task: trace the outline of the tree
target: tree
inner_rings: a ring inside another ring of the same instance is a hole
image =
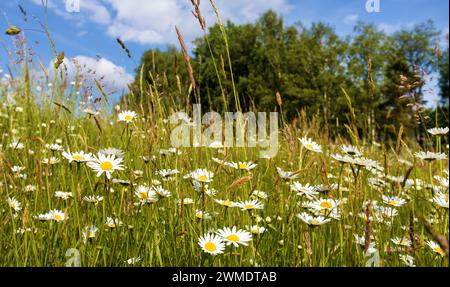
[[[333,127],[329,133],[337,137],[345,128],[343,123],[351,123],[356,126],[359,135],[370,140],[380,139],[382,133],[385,139],[394,137],[400,126],[404,127],[404,134],[424,132],[417,128],[417,115],[423,100],[422,88],[425,82],[418,76],[439,69],[442,98],[448,102],[448,48],[437,67],[435,53],[438,33],[431,21],[417,25],[411,29],[404,29],[392,35],[388,35],[371,24],[359,23],[354,27],[354,34],[345,38],[339,37],[331,26],[321,22],[305,27],[300,23],[293,26],[285,25],[282,18],[273,11],[268,11],[253,23],[238,25],[228,21],[225,25],[231,62],[231,67],[221,28],[218,24],[209,27],[204,37],[195,40],[191,59],[199,93],[197,99],[205,110],[212,109],[219,112],[237,110],[231,78],[231,68],[238,98],[242,111],[272,111],[277,107],[275,94],[279,92],[283,98],[282,112],[288,121],[299,116],[299,111],[304,110],[309,118],[315,117],[321,127]],[[129,98],[130,103],[142,107],[142,103],[148,103],[146,97],[153,97],[157,89],[158,99],[165,103],[175,104],[176,108],[183,109],[189,90],[189,81],[183,56],[176,48],[170,47],[166,51],[150,50],[143,55]],[[350,118],[350,109],[343,89],[350,98],[356,118]]]
[[[135,71],[136,75],[135,80],[131,87],[132,97],[128,97],[122,98],[122,101],[128,99],[131,105],[137,105],[146,110],[148,102],[146,92],[152,87],[158,90],[159,95],[163,98],[173,102],[180,107],[183,107],[184,101],[181,97],[186,94],[189,86],[189,82],[186,71],[183,56],[174,46],[170,46],[165,52],[158,49],[154,50],[150,50],[144,53],[141,59],[141,63]]]
[[[448,106],[449,104],[449,89],[450,91],[449,82],[449,50],[447,47],[447,49],[442,55],[439,65],[438,69],[439,71],[439,82],[440,92],[441,102],[444,106]],[[448,40],[448,36],[447,34],[447,38]]]
[[[370,140],[374,140],[377,136],[376,124],[386,117],[382,115],[383,111],[378,109],[383,100],[381,89],[383,78],[383,71],[385,67],[390,44],[389,39],[384,33],[380,31],[372,24],[367,24],[360,21],[354,28],[355,34],[352,41],[349,52],[350,59],[348,65],[348,72],[351,76],[353,83],[356,85],[355,108],[367,115],[367,119],[360,123],[360,126],[365,127],[366,134]]]

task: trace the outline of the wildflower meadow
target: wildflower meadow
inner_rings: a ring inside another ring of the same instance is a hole
[[[436,124],[425,128],[421,144],[398,128],[390,141],[364,136],[357,122],[368,115],[354,111],[355,102],[341,90],[348,117],[345,123],[323,124],[316,115],[300,109],[293,120],[284,116],[284,94],[273,92],[273,107],[258,121],[258,108],[243,110],[231,86],[228,100],[220,103],[233,102],[235,116],[227,123],[224,109],[208,117],[202,116],[217,109],[214,104],[205,105],[206,93],[195,87],[196,72],[191,70],[187,51],[183,60],[191,77],[186,91],[178,99],[169,97],[156,81],[144,82],[145,75],[136,75],[143,81],[120,101],[114,101],[100,78],[88,83],[80,73],[71,81],[65,75],[65,54],[55,50],[54,64],[47,68],[27,53],[25,32],[18,26],[9,26],[6,33],[24,59],[15,65],[16,75],[3,70],[0,77],[0,266],[72,266],[95,267],[130,266],[227,267],[232,266],[255,267],[448,267],[449,210],[448,127]],[[222,60],[209,72],[220,75],[231,56],[224,53]],[[202,102],[201,118],[197,119],[192,106]],[[111,45],[126,52],[126,42]],[[137,90],[141,96],[133,105],[131,99]],[[329,133],[334,129],[340,129],[339,135]],[[217,10],[217,22],[224,28]],[[180,30],[180,45],[185,48]]]

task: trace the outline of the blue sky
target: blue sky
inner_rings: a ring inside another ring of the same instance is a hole
[[[185,38],[190,41],[201,35],[201,30],[192,15],[189,0],[48,0],[48,11],[46,15],[39,0],[14,0],[0,2],[0,26],[3,31],[11,24],[26,29],[40,29],[35,17],[47,23],[58,51],[64,51],[68,59],[74,58],[79,62],[90,68],[98,69],[102,75],[109,79],[114,89],[121,90],[133,77],[136,64],[126,57],[115,41],[116,36],[124,40],[137,62],[144,51],[151,48],[164,48],[168,44],[177,44],[174,26],[178,24]],[[403,27],[410,27],[418,23],[431,19],[444,34],[448,33],[449,0],[380,0],[381,11],[377,13],[367,13],[365,0],[216,0],[222,17],[240,23],[255,21],[267,9],[273,9],[284,16],[286,24],[293,24],[300,21],[307,26],[314,22],[323,21],[331,24],[339,35],[351,35],[353,26],[358,21],[371,22],[388,33],[393,33]],[[25,30],[29,45],[44,64],[50,64],[51,56],[48,41],[43,33]],[[208,25],[214,24],[214,16],[208,0],[202,0],[202,9]],[[0,53],[0,69],[5,71],[8,63],[4,49]],[[0,40],[1,44],[11,47],[11,38],[2,33]],[[17,4],[26,9],[27,19],[25,23]],[[66,1],[73,5],[66,9]],[[80,12],[75,12],[78,3]],[[430,97],[431,102],[436,100]]]

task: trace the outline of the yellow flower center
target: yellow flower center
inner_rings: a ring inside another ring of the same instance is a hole
[[[311,144],[309,143],[305,145],[306,148],[310,150],[314,150],[314,146]]]
[[[62,217],[59,215],[55,215],[54,218],[56,221],[62,220]]]
[[[15,209],[16,208],[16,204],[14,203],[15,202],[11,203],[11,208]]]
[[[148,193],[146,192],[140,192],[140,197],[144,199],[147,199],[148,197]]]
[[[247,168],[247,164],[245,163],[240,163],[239,165],[239,169],[246,169]]]
[[[228,236],[227,235],[227,240],[235,242],[239,241],[239,237],[237,235],[233,234]]]
[[[106,162],[102,162],[100,165],[100,168],[105,171],[111,170],[113,167],[112,163],[107,161],[104,161]]]
[[[130,121],[134,118],[130,115],[126,115],[125,118],[126,121]]]
[[[224,200],[226,201],[223,201],[223,205],[230,207],[232,206],[232,202],[228,200]]]
[[[210,252],[214,252],[217,248],[215,244],[212,242],[207,242],[205,245],[205,249]]]
[[[329,202],[324,202],[320,203],[320,206],[325,209],[330,209],[332,206],[333,205]]]
[[[396,206],[398,205],[398,202],[394,200],[392,200],[388,202],[389,205]]]
[[[200,175],[198,178],[199,181],[206,181],[207,180],[207,176],[205,175]]]
[[[83,156],[79,155],[73,155],[73,160],[78,161],[84,161],[85,159]]]
[[[196,216],[197,218],[202,219],[203,218],[203,214],[201,213],[197,213]]]
[[[320,222],[318,220],[312,219],[310,222],[311,225],[320,225]]]
[[[445,254],[445,253],[443,249],[439,247],[435,247],[434,250],[436,252],[440,254]]]
[[[251,204],[247,204],[243,207],[246,209],[253,209],[254,207],[255,206]]]

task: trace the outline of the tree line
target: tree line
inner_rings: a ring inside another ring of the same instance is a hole
[[[329,24],[321,22],[315,23],[308,27],[301,24],[285,25],[282,18],[272,11],[268,11],[254,23],[238,25],[228,21],[225,25],[228,43],[224,41],[221,27],[217,24],[209,28],[205,36],[195,40],[191,60],[197,90],[193,92],[184,55],[174,45],[165,50],[153,49],[144,53],[137,69],[135,82],[130,86],[130,93],[122,99],[128,105],[137,105],[148,100],[150,89],[156,89],[163,103],[183,108],[187,102],[200,102],[205,108],[221,112],[227,109],[233,112],[237,109],[233,91],[237,94],[241,110],[280,111],[287,120],[294,120],[302,109],[310,117],[315,117],[323,127],[333,127],[331,133],[337,135],[344,129],[344,125],[350,121],[357,126],[360,135],[373,140],[388,140],[396,137],[401,125],[404,134],[418,138],[427,126],[448,125],[449,82],[448,65],[449,52],[448,47],[439,47],[441,32],[436,29],[431,20],[411,27],[388,35],[373,24],[360,22],[355,25],[352,35],[340,38]],[[435,110],[425,108],[425,98],[427,93],[439,94],[440,104]],[[439,90],[432,91],[425,86],[436,72],[439,76]],[[231,61],[231,70],[227,56],[227,46]],[[282,102],[276,101],[277,92]]]

